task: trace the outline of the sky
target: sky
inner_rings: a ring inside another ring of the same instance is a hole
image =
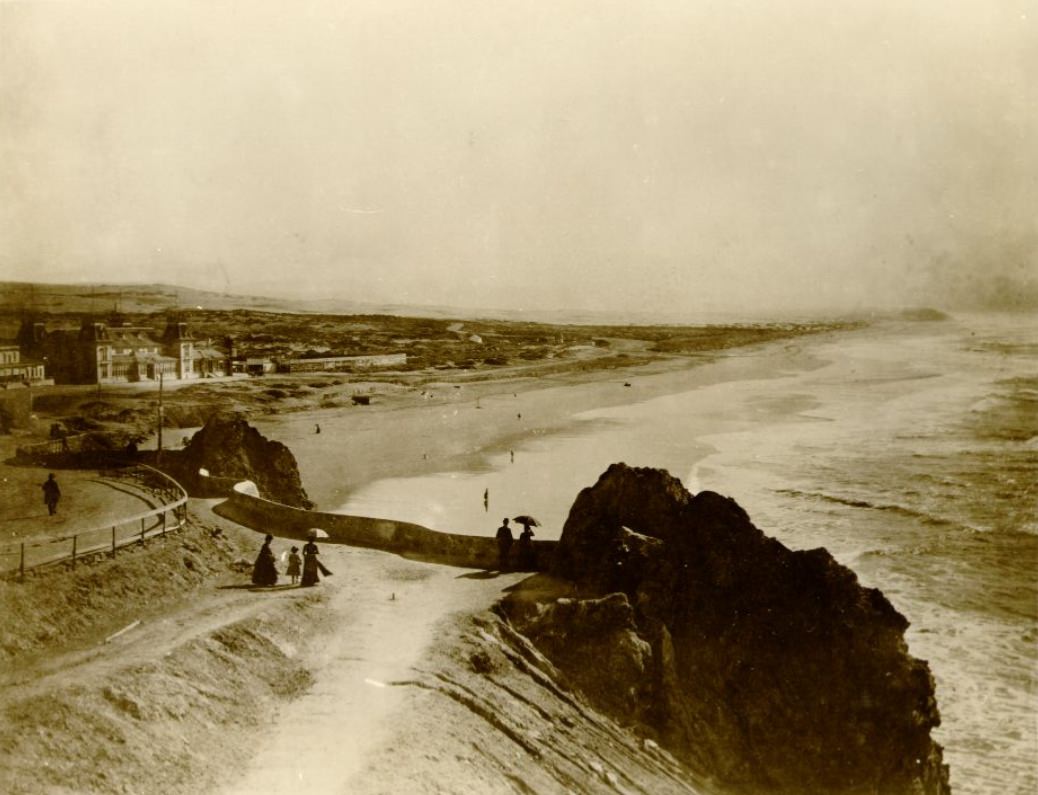
[[[483,308],[686,312],[922,305],[1038,305],[1038,2],[1034,0],[640,0],[353,0],[67,0],[0,1],[0,279],[63,282],[163,282],[228,292]]]

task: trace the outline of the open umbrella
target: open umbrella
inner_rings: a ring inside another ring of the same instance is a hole
[[[313,539],[325,539],[329,538],[328,533],[322,529],[318,528],[310,528],[307,533],[308,538]]]
[[[534,517],[527,515],[521,515],[513,517],[513,521],[525,526],[541,527],[540,523]]]

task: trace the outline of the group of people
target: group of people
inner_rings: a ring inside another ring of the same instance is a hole
[[[318,559],[319,551],[315,541],[316,533],[311,533],[309,539],[302,549],[302,558],[298,547],[292,545],[287,557],[287,568],[285,574],[291,578],[292,585],[296,584],[298,578],[300,586],[307,587],[315,585],[320,581],[319,573],[328,576],[332,574]],[[271,547],[274,536],[267,534],[253,567],[252,580],[253,585],[268,587],[276,585],[279,577],[275,555]]]
[[[531,570],[536,568],[536,553],[532,541],[534,534],[529,523],[523,523],[523,529],[517,541],[513,537],[509,518],[503,518],[503,524],[497,529],[496,538],[498,547],[499,565],[499,571],[508,571],[511,563],[511,551],[514,543],[516,547],[515,563],[518,570]]]

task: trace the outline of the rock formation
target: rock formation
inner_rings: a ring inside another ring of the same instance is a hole
[[[941,749],[929,736],[940,721],[928,664],[909,656],[903,634],[908,624],[879,591],[862,587],[854,574],[822,549],[794,552],[759,531],[735,501],[707,491],[694,496],[665,471],[614,465],[577,497],[563,530],[551,574],[573,582],[578,598],[532,603],[516,597],[502,607],[511,619],[594,704],[656,739],[696,772],[732,792],[801,794],[945,795],[950,791]]]
[[[294,455],[284,444],[266,438],[238,414],[218,414],[211,417],[202,429],[193,436],[184,450],[165,454],[163,465],[195,495],[224,495],[234,481],[249,480],[255,483],[262,497],[295,507],[310,508],[312,504],[303,487]],[[199,477],[199,469],[208,470],[208,477]]]

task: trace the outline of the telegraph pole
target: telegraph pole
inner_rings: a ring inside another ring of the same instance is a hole
[[[163,442],[163,429],[164,417],[163,394],[163,379],[164,373],[160,362],[159,377],[159,395],[157,411],[157,450],[156,463],[161,463],[161,457]]]

